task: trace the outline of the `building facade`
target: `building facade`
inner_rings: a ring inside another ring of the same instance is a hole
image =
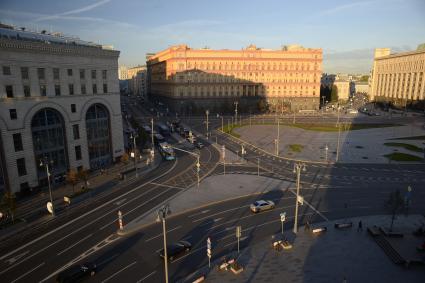
[[[70,169],[95,169],[104,167],[118,159],[124,153],[122,123],[118,79],[118,61],[119,51],[107,49],[89,42],[41,33],[18,30],[11,28],[0,28],[0,149],[2,168],[7,189],[14,193],[25,191],[48,184],[45,167],[40,166],[40,160],[48,160],[53,183],[57,176],[62,176]]]
[[[381,100],[390,101],[396,104],[404,105],[409,101],[425,100],[425,49],[419,48],[415,51],[391,54],[389,48],[380,48],[375,50],[374,60],[371,81],[371,100]]]
[[[146,66],[139,66],[132,68],[128,69],[129,87],[130,94],[134,95],[135,96],[143,97],[145,99],[147,95],[147,73]]]
[[[334,81],[333,85],[335,85],[337,90],[338,96],[338,100],[341,101],[345,102],[352,96],[353,92],[353,83],[350,81],[341,80],[338,80]]]
[[[355,83],[354,81],[355,93],[362,93],[368,95],[369,93],[369,83],[367,82],[356,81]]]
[[[180,110],[186,106],[195,107],[212,108],[220,112],[223,105],[231,105],[236,101],[253,98],[264,100],[273,108],[287,107],[295,110],[319,108],[320,84],[322,65],[322,49],[312,49],[299,46],[286,46],[279,50],[261,49],[253,45],[241,50],[225,50],[193,49],[185,45],[177,45],[149,57],[147,62],[150,99],[161,100],[169,105],[170,109]]]

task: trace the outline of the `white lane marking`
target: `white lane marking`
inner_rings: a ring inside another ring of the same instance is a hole
[[[6,260],[4,261],[10,264],[8,265],[12,264],[17,261],[22,257],[26,255],[26,254],[30,252],[29,250],[27,251],[26,251],[13,257]]]
[[[90,211],[89,211],[78,217],[73,219],[43,235],[35,239],[4,255],[0,257],[0,260],[3,260],[13,254],[27,247],[32,244],[41,240],[52,234],[53,234],[62,229],[82,219],[100,209],[116,201],[120,198],[129,194],[149,184],[152,180],[156,180],[164,176],[174,169],[178,163],[177,158],[175,162],[170,169],[159,176],[155,178],[150,181],[138,186],[131,190],[113,199],[108,201],[102,205],[99,206]],[[101,218],[114,211],[114,210],[91,222],[87,226],[91,224]],[[150,190],[144,193],[146,193],[154,189],[154,187]],[[4,272],[0,273],[1,274]]]
[[[239,209],[246,207],[248,207],[251,205],[244,205],[246,206],[242,206],[233,208],[226,210],[221,211],[201,218],[193,220],[192,223],[198,222],[203,220],[207,218],[208,218],[221,214],[231,211]]]
[[[118,201],[114,203],[116,205],[120,205],[126,201],[128,199],[125,198],[123,199]]]
[[[14,280],[10,282],[13,283],[21,279],[30,273],[37,269],[45,264],[45,262],[42,262],[42,263],[32,269],[27,272],[23,274]]]
[[[233,241],[235,242],[232,242],[228,244],[227,244],[223,247],[227,247],[231,245],[237,244],[237,241]],[[241,237],[239,241],[240,242],[245,240],[248,239],[248,236],[244,236],[246,237]]]
[[[152,240],[162,236],[164,234],[162,233],[159,234],[144,241],[147,242],[148,242]],[[167,234],[169,234],[171,232],[181,228],[183,226],[177,226],[177,227],[167,230]]]
[[[155,271],[152,272],[136,282],[139,283],[140,283],[147,279],[149,277],[155,274],[157,272]]]
[[[207,226],[208,225],[212,225],[210,224],[215,223],[221,220],[222,219],[224,218],[216,218],[203,224],[199,225],[199,227]]]
[[[120,273],[129,268],[138,262],[136,261],[134,261],[134,262],[128,265],[120,270],[109,277],[102,281],[102,283],[104,283],[108,281]]]
[[[162,184],[154,182],[151,182],[149,183],[157,186],[161,186],[164,187],[173,188],[181,190],[185,189],[185,188],[174,186]]]
[[[188,218],[191,218],[199,215],[204,214],[210,211],[211,210],[204,210],[200,212],[195,214],[189,215]]]
[[[81,242],[88,238],[92,236],[94,234],[91,234],[78,241],[74,244],[70,246],[62,251],[56,254],[59,255],[60,255],[65,252],[72,248]]]

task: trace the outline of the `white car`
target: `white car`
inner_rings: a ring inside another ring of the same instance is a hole
[[[255,213],[267,210],[273,209],[275,206],[274,202],[270,200],[259,200],[257,201],[256,201],[252,204],[250,206],[251,211]]]
[[[350,112],[348,113],[353,114],[358,114],[358,110],[352,109],[348,111]]]

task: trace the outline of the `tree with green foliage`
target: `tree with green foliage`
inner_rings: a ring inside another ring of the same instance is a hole
[[[337,102],[338,100],[338,90],[336,85],[333,85],[331,91],[331,101],[333,102]]]
[[[385,207],[391,214],[391,220],[390,231],[392,231],[395,218],[400,209],[403,208],[404,202],[404,200],[399,190],[398,189],[395,191],[390,193],[389,198],[385,203]]]
[[[264,99],[260,99],[257,104],[257,105],[259,112],[266,112],[268,109],[268,105],[266,100]]]
[[[5,211],[9,213],[12,219],[12,223],[14,223],[14,218],[16,211],[16,198],[14,194],[6,190],[1,200],[0,206],[0,210],[3,211]]]
[[[74,194],[75,190],[75,186],[78,182],[78,174],[75,169],[70,169],[67,173],[66,175],[66,179],[67,183],[72,185],[73,191]]]
[[[363,75],[362,77],[361,75],[360,81],[363,82],[368,82],[369,78],[369,75]]]

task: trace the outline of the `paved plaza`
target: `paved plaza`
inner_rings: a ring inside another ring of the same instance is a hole
[[[422,128],[422,123],[405,126],[404,125],[393,127],[365,129],[363,130],[341,131],[340,138],[340,147],[339,162],[344,163],[388,163],[389,161],[384,155],[396,152],[406,153],[420,157],[423,157],[423,153],[410,151],[403,148],[385,146],[384,143],[391,142],[399,142],[411,144],[420,148],[424,147],[423,140],[405,140],[399,141],[390,139],[403,137],[416,136],[421,136],[425,135],[425,129]],[[306,130],[298,128],[286,126],[281,126],[279,138],[280,139],[279,152],[280,156],[291,158],[314,161],[325,161],[326,157],[328,161],[335,161],[338,141],[338,132],[323,132]],[[240,138],[273,154],[276,152],[275,143],[277,136],[277,126],[273,125],[254,125],[237,128],[233,131],[241,136]],[[300,152],[295,152],[289,148],[294,144],[303,146]],[[326,155],[326,145],[328,150]]]

